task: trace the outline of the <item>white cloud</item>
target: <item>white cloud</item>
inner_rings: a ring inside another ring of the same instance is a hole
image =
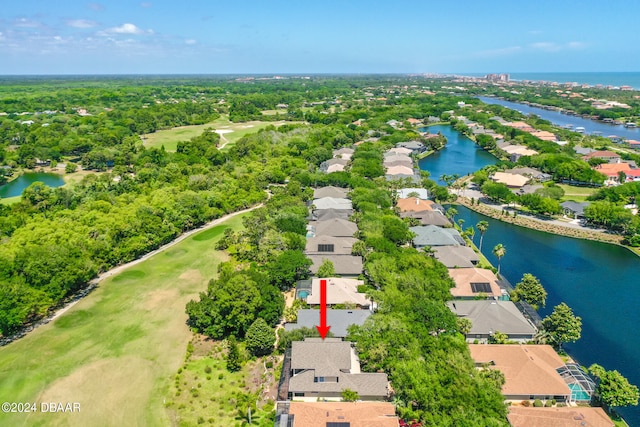
[[[123,34],[142,34],[144,31],[136,26],[136,25],[130,23],[126,23],[122,25],[117,27],[113,27],[106,30],[106,32],[110,33]]]
[[[561,50],[561,46],[554,42],[537,42],[530,45],[533,49],[546,51],[549,52],[555,52]]]
[[[139,5],[144,8],[149,8],[153,6],[154,5],[150,2],[143,2]]]
[[[539,50],[547,52],[557,52],[565,50],[574,50],[583,49],[587,46],[584,42],[573,41],[568,43],[544,42],[539,42],[530,44],[530,47],[536,50]]]
[[[527,33],[534,35],[538,35],[543,33],[543,31],[539,30],[531,30]]]
[[[194,45],[198,42],[196,40],[192,39],[187,39],[189,40],[185,40],[185,44],[190,45]]]
[[[82,19],[71,19],[66,21],[66,25],[70,27],[82,29],[91,28],[97,26],[97,23],[94,21]]]
[[[25,18],[19,18],[14,21],[14,25],[17,27],[30,28],[36,28],[41,27],[41,23],[36,21]]]
[[[569,42],[567,45],[568,48],[573,49],[582,49],[586,48],[587,44],[582,42],[572,41],[574,42]]]

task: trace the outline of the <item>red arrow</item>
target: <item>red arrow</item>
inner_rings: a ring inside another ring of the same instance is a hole
[[[324,340],[330,328],[326,323],[327,299],[327,294],[326,296],[327,288],[327,283],[326,279],[321,279],[320,282],[320,326],[316,326],[317,329],[322,339]]]

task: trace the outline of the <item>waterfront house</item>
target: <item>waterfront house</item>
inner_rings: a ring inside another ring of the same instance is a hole
[[[393,174],[389,172],[390,169],[399,166],[407,168],[411,170],[411,173],[413,173],[413,161],[409,160],[392,160],[394,161],[389,161],[385,162],[383,166],[384,166],[386,170],[386,174],[392,175],[390,174]]]
[[[363,325],[366,320],[372,313],[370,310],[362,310],[352,309],[348,310],[328,309],[326,313],[327,325],[331,326],[330,331],[334,337],[342,338],[346,337],[348,333],[347,328],[352,325]],[[313,329],[319,324],[319,315],[320,311],[316,309],[299,309],[296,323],[285,323],[285,330],[289,331],[305,327]]]
[[[490,270],[472,267],[473,268],[448,268],[449,274],[455,283],[455,287],[451,288],[450,291],[454,299],[469,300],[473,300],[481,298],[490,299],[499,299],[503,297],[503,294],[498,277]]]
[[[316,188],[313,195],[314,199],[318,199],[327,197],[338,198],[336,199],[346,198],[349,191],[348,189],[332,186],[325,186],[327,187]]]
[[[614,427],[615,424],[601,407],[588,407],[584,406],[576,407],[561,407],[541,408],[517,406],[509,406],[507,418],[512,427]]]
[[[412,154],[419,154],[425,151],[427,149],[426,148],[422,142],[418,141],[409,141],[407,142],[401,142],[397,144],[396,143],[396,147],[400,147],[410,149],[412,152]]]
[[[588,202],[582,202],[567,201],[560,203],[560,204],[563,209],[563,214],[568,217],[571,217],[575,219],[579,219],[584,218],[584,209],[591,204]]]
[[[478,367],[486,369],[497,369],[505,375],[505,383],[502,388],[502,393],[506,400],[512,400],[516,401],[537,399],[542,400],[550,400],[554,399],[559,402],[571,402],[571,390],[560,375],[557,370],[563,367],[564,363],[552,347],[548,345],[511,345],[489,344],[470,344],[469,347],[472,358]]]
[[[448,268],[473,268],[479,263],[480,259],[478,254],[471,248],[467,246],[436,246],[431,248],[434,257]]]
[[[529,182],[530,178],[519,174],[508,173],[502,172],[495,172],[490,178],[493,182],[505,184],[508,188],[520,188]]]
[[[285,415],[278,411],[278,417],[276,421],[276,427],[339,427],[343,426],[356,427],[399,427],[399,420],[395,413],[395,408],[392,403],[386,402],[299,402],[295,401],[285,404],[287,411]]]
[[[306,256],[313,262],[309,270],[315,275],[324,261],[331,261],[334,267],[336,274],[348,278],[352,278],[357,277],[362,274],[363,266],[362,257],[350,255],[336,255],[328,253],[323,254],[309,255]]]
[[[386,373],[362,373],[356,351],[350,342],[335,338],[306,338],[305,341],[292,341],[288,391],[289,399],[306,398],[318,399],[341,400],[342,390],[349,389],[358,393],[359,399],[366,401],[381,401],[389,396],[389,385]]]
[[[530,133],[531,135],[536,137],[542,140],[547,141],[556,142],[557,140],[557,136],[551,132],[539,130],[531,132]]]
[[[438,210],[435,209],[435,204],[432,208],[434,209],[433,211],[417,211],[401,212],[400,215],[401,218],[415,218],[419,220],[421,225],[433,225],[441,227],[452,227],[452,224],[448,218]]]
[[[451,311],[459,317],[463,317],[469,319],[472,324],[471,330],[466,336],[467,342],[475,342],[484,343],[488,342],[495,332],[498,331],[507,335],[509,340],[523,343],[532,340],[537,331],[535,327],[518,309],[514,303],[510,301],[494,300],[460,300],[456,301],[451,301],[447,303]]]
[[[465,242],[459,232],[453,228],[444,228],[431,225],[425,226],[417,226],[408,228],[416,235],[412,240],[414,248],[418,248],[438,246],[464,246]]]

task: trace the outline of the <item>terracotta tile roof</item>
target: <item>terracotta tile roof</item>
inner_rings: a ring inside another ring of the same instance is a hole
[[[385,402],[291,402],[289,410],[290,414],[294,415],[294,427],[326,427],[327,423],[332,422],[338,422],[349,423],[350,427],[398,427],[399,423],[393,404]]]
[[[477,363],[492,363],[492,369],[499,369],[505,376],[506,381],[501,393],[506,396],[527,395],[547,395],[552,396],[571,395],[570,389],[555,369],[564,366],[564,362],[550,345],[511,345],[489,344],[469,344],[472,359]]]
[[[501,289],[498,283],[498,278],[492,271],[479,268],[449,268],[449,274],[454,281],[456,285],[455,287],[450,289],[451,294],[455,297],[476,297],[481,293],[479,292],[475,292],[471,284],[480,283],[488,283],[490,288],[490,292],[481,292],[484,294],[488,296],[493,296],[497,297],[501,296]]]
[[[397,206],[401,212],[414,211],[429,211],[433,210],[433,206],[434,202],[429,200],[424,200],[414,197],[409,198],[400,198],[397,202]]]
[[[511,406],[507,417],[512,427],[613,427],[614,423],[606,414],[602,408],[596,407],[573,407],[551,408],[536,408],[516,406]]]

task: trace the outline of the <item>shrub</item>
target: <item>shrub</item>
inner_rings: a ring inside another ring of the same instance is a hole
[[[536,399],[533,404],[534,407],[542,407],[544,406],[542,401],[538,399]]]
[[[273,368],[273,361],[267,361],[265,364],[266,368],[269,369]]]
[[[530,405],[530,401],[526,400],[525,400],[521,402],[522,404],[522,406],[527,407],[531,406]]]
[[[212,370],[210,366],[206,366],[204,370],[207,374],[211,373]]]
[[[545,402],[544,407],[552,407],[553,405],[552,401],[549,400]]]

